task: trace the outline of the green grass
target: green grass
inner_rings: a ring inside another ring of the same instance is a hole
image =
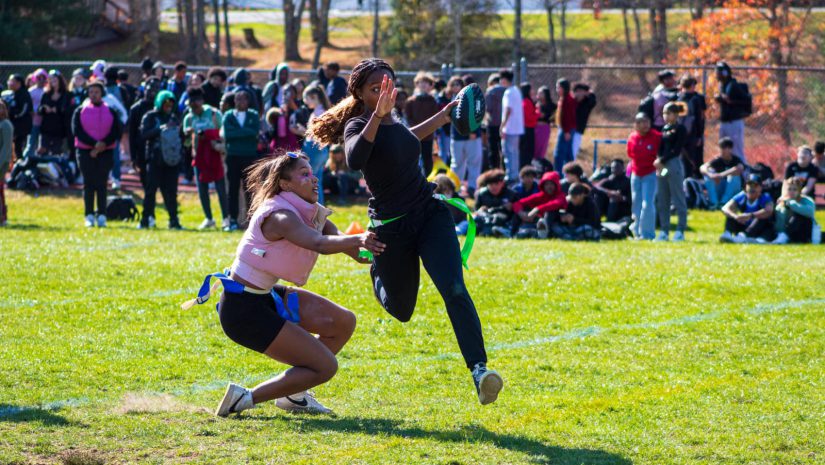
[[[416,315],[404,325],[385,314],[371,296],[367,269],[342,256],[322,257],[307,287],[357,312],[360,327],[340,355],[341,370],[331,382],[316,389],[317,396],[339,413],[337,417],[295,417],[266,405],[233,419],[217,419],[211,413],[229,380],[253,384],[273,376],[285,367],[232,343],[222,334],[212,303],[184,312],[177,304],[193,296],[203,276],[229,264],[240,235],[215,232],[136,231],[131,224],[112,223],[108,230],[83,229],[81,201],[75,196],[28,196],[10,193],[11,226],[0,231],[4,277],[0,283],[0,463],[85,463],[510,464],[533,463],[562,464],[814,464],[823,462],[825,397],[822,387],[825,346],[825,255],[821,246],[756,247],[716,244],[721,215],[692,211],[687,244],[607,242],[597,244],[479,239],[465,278],[480,312],[492,365],[504,375],[507,384],[496,404],[479,407],[440,299],[428,278],[423,279]],[[194,228],[202,218],[195,197],[182,195],[183,225]],[[365,216],[365,207],[340,208],[334,217],[340,226]]]

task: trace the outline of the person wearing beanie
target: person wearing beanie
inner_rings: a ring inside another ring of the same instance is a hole
[[[139,229],[153,228],[156,224],[155,215],[156,193],[160,190],[169,218],[169,229],[178,230],[183,229],[178,219],[177,190],[181,158],[181,147],[179,138],[176,147],[164,146],[174,142],[165,137],[168,132],[173,131],[176,137],[180,127],[180,119],[176,112],[177,106],[177,100],[172,92],[167,90],[161,90],[154,99],[154,108],[145,114],[142,119],[140,129],[141,138],[145,141],[146,145],[145,151],[147,159],[146,168],[146,190],[143,205],[143,211]],[[163,154],[172,154],[172,159]],[[175,160],[175,151],[177,155]]]
[[[108,66],[106,60],[96,60],[90,67],[89,69],[92,73],[90,80],[94,82],[97,81],[102,81],[105,77],[105,70]]]
[[[89,99],[74,112],[72,120],[72,131],[75,137],[75,145],[78,150],[78,159],[81,172],[84,178],[85,227],[94,227],[96,218],[98,227],[106,227],[106,191],[109,172],[112,170],[115,144],[120,138],[122,130],[121,122],[118,115],[103,99],[105,91],[102,82],[94,82],[88,86]],[[95,198],[97,202],[97,209],[95,210]]]
[[[15,159],[20,159],[24,157],[25,151],[28,141],[29,136],[32,131],[32,117],[34,109],[31,97],[25,86],[25,81],[22,75],[18,74],[12,74],[9,78],[7,84],[10,93],[4,99],[8,109],[9,117],[14,129],[14,153]]]

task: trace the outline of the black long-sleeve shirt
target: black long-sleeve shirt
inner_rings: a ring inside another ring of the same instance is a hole
[[[361,170],[372,195],[369,201],[369,216],[376,219],[389,219],[404,215],[432,197],[433,185],[427,182],[419,168],[420,152],[421,148],[419,139],[407,128],[399,122],[379,125],[374,141],[370,142],[362,136],[362,132],[368,123],[369,115],[361,115],[346,122],[344,137],[347,163],[352,170]]]
[[[590,114],[597,102],[595,94],[590,93],[581,100],[577,102],[576,111],[576,131],[583,135],[586,130]]]
[[[128,126],[129,135],[130,155],[133,163],[142,168],[146,163],[147,158],[146,153],[146,145],[145,141],[141,135],[141,127],[142,120],[146,113],[153,109],[153,103],[143,98],[138,101],[130,108]]]
[[[688,134],[684,126],[679,123],[673,124],[666,124],[662,131],[662,141],[659,150],[658,158],[663,163],[680,156],[686,144]]]
[[[584,197],[584,200],[581,205],[576,205],[569,201],[566,210],[566,212],[574,216],[573,225],[578,226],[586,224],[598,229],[601,225],[600,212],[595,202],[590,195]]]

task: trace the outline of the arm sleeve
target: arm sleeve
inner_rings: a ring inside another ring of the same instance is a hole
[[[118,116],[117,112],[114,108],[110,108],[110,112],[112,113],[113,119],[112,125],[109,132],[103,141],[107,146],[113,144],[121,137],[122,133],[122,123]]]
[[[361,170],[366,164],[374,148],[374,143],[367,140],[362,134],[367,122],[362,119],[353,119],[346,124],[344,136],[345,142],[345,150],[347,165],[354,170]]]
[[[145,140],[149,140],[154,139],[158,137],[160,133],[160,125],[157,121],[153,114],[150,112],[143,116],[140,128],[141,137]]]
[[[94,146],[97,141],[90,137],[86,132],[82,126],[80,118],[81,111],[83,107],[78,107],[74,113],[72,120],[72,132],[77,139],[81,142],[85,144],[90,146]]]
[[[789,209],[798,214],[809,218],[813,218],[815,213],[815,204],[807,199],[803,198],[803,199],[799,201],[795,200],[790,200],[785,203]]]
[[[191,112],[184,117],[182,125],[182,130],[185,132],[191,129],[193,116]]]
[[[548,202],[542,204],[537,207],[540,213],[546,213],[550,211],[557,211],[567,207],[567,200],[564,194],[557,196]]]

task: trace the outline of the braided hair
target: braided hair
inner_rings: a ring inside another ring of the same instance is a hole
[[[357,95],[356,91],[365,84],[370,75],[375,71],[384,70],[388,72],[391,78],[395,81],[395,73],[392,67],[385,61],[377,58],[368,58],[358,63],[352,70],[348,85],[348,91],[350,95],[319,117],[314,119],[310,124],[307,131],[306,137],[324,146],[343,142],[344,129],[347,122],[354,117],[363,113],[365,109],[364,103]]]

